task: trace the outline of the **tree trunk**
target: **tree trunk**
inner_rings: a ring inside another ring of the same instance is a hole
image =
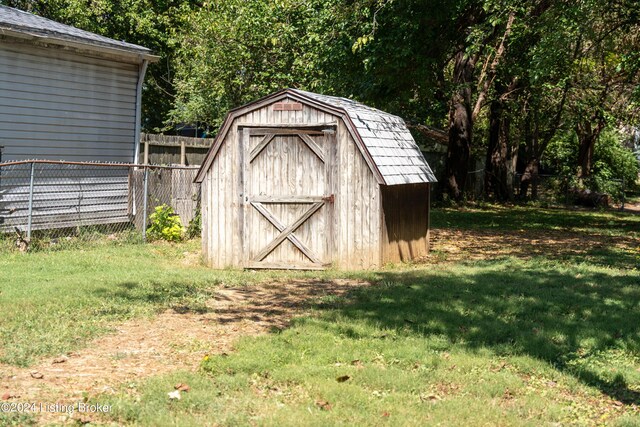
[[[595,128],[592,126],[591,121],[581,121],[576,126],[576,132],[578,137],[579,149],[578,156],[579,178],[585,178],[591,175],[593,154],[595,143],[605,125],[603,118],[599,118]]]
[[[511,163],[514,156],[510,147],[510,119],[506,110],[506,102],[501,96],[491,102],[489,114],[489,138],[485,163],[485,191],[488,196],[492,192],[498,200],[502,201],[511,200],[513,197],[513,187],[511,179],[512,167]],[[515,82],[507,88],[504,85],[496,84],[496,90],[499,95],[515,90]]]
[[[476,59],[468,56],[462,51],[456,55],[454,69],[454,81],[459,87],[452,97],[449,120],[449,138],[446,167],[446,191],[453,200],[462,200],[468,172],[469,155],[473,132],[473,124],[471,108],[471,83]]]
[[[522,170],[522,176],[520,180],[520,184],[519,197],[525,199],[528,197],[529,186],[531,188],[531,195],[532,199],[537,198],[537,185],[539,170],[539,159],[538,155],[539,149],[539,135],[538,130],[537,117],[531,117],[536,113],[531,111],[526,115],[525,128],[525,140],[526,144],[524,150],[524,167]]]

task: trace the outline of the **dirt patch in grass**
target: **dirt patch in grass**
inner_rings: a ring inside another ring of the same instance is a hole
[[[55,358],[47,358],[28,368],[0,365],[0,398],[13,402],[76,403],[94,395],[113,392],[122,384],[134,387],[141,379],[178,370],[196,370],[206,354],[219,354],[233,351],[233,343],[239,337],[256,335],[287,326],[291,319],[315,301],[325,296],[339,296],[356,287],[369,285],[364,282],[349,280],[318,281],[292,280],[285,283],[270,283],[237,288],[221,288],[207,304],[207,309],[200,313],[189,311],[188,307],[175,307],[151,319],[135,320],[118,325],[114,332],[95,341],[85,349]],[[75,414],[72,418],[62,414],[42,413],[38,421],[46,423],[69,421],[73,418],[86,421],[92,419],[85,414]]]
[[[640,215],[640,203],[633,203],[629,204],[625,204],[624,211],[627,212]]]
[[[640,239],[628,236],[610,236],[560,230],[495,230],[473,229],[434,229],[431,234],[431,253],[424,261],[429,263],[446,261],[455,262],[467,260],[482,260],[493,259],[503,256],[512,256],[520,258],[530,258],[538,256],[543,256],[549,258],[563,258],[579,256],[585,256],[596,253],[607,256],[606,251],[633,251],[640,247]]]

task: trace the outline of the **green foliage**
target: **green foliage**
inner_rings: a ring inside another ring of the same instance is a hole
[[[624,179],[626,189],[632,188],[636,185],[640,168],[634,153],[623,144],[623,137],[615,129],[609,128],[603,131],[594,147],[593,162],[593,170],[589,177],[581,183],[591,190],[608,194],[617,199],[621,197],[622,185]],[[543,160],[542,165],[546,172],[567,177],[575,176],[578,154],[578,140],[575,132],[566,132],[550,143]]]
[[[150,66],[143,96],[143,126],[147,129],[197,123],[214,130],[229,110],[283,88],[292,87],[353,98],[403,117],[409,124],[426,124],[445,129],[449,126],[449,110],[455,97],[464,92],[464,107],[473,111],[471,151],[478,158],[485,157],[488,145],[484,140],[492,121],[487,106],[500,99],[506,150],[521,148],[518,162],[523,166],[542,158],[549,142],[559,133],[569,133],[579,125],[585,129],[600,129],[602,124],[634,124],[640,116],[640,55],[638,3],[627,0],[564,2],[509,0],[280,0],[226,0],[202,3],[189,0],[162,1],[66,0],[0,0],[1,2],[116,39],[145,45],[162,57],[159,62]],[[596,166],[596,181],[604,182],[608,173],[617,174],[631,170],[619,152],[601,153],[607,160]],[[473,64],[463,80],[456,71],[456,58],[465,58]],[[575,175],[576,167],[568,159],[556,170]]]
[[[234,0],[207,3],[188,17],[189,28],[180,36],[177,69],[177,98],[170,118],[175,122],[205,122],[217,127],[228,110],[282,88],[291,86],[312,88],[316,82],[314,49],[306,49],[317,34],[313,34],[309,21],[315,10],[306,8],[305,2],[286,0],[274,2]]]
[[[153,240],[164,240],[172,242],[177,242],[182,240],[185,235],[185,230],[178,215],[174,212],[173,208],[165,204],[166,205],[157,206],[154,211],[150,216],[150,225],[147,229],[148,236]]]
[[[557,175],[566,176],[573,176],[576,172],[578,152],[578,140],[574,131],[562,133],[550,142],[548,147],[541,162],[541,166],[545,172]]]
[[[594,157],[593,168],[595,176],[605,181],[618,180],[624,179],[629,186],[633,185],[637,181],[640,170],[638,160],[632,151],[624,146],[622,136],[612,129],[610,129],[602,133],[594,148]]]
[[[187,228],[186,232],[187,238],[191,239],[195,238],[199,238],[201,236],[202,226],[202,218],[201,211],[202,210],[198,209],[195,216],[190,222]]]

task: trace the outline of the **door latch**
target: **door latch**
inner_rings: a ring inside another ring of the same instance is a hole
[[[326,202],[334,204],[333,203],[335,202],[335,198],[334,194],[331,194],[331,195],[323,197],[322,196],[322,200]]]

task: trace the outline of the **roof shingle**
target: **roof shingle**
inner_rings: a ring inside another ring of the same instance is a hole
[[[345,111],[353,123],[365,146],[387,185],[393,185],[437,182],[436,178],[421,152],[403,120],[399,117],[365,105],[349,99],[318,94],[290,88],[290,91],[327,105],[337,107]]]

